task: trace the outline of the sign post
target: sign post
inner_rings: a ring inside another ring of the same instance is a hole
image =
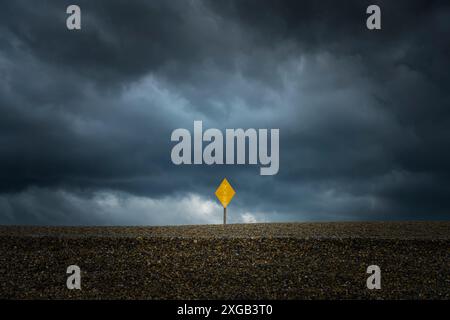
[[[226,223],[226,209],[227,211],[226,207],[224,207],[224,211],[223,222],[224,226]]]
[[[228,205],[231,201],[235,194],[234,190],[225,177],[217,189],[215,193],[216,196],[222,205],[224,209],[223,222],[224,225],[226,225],[227,207]]]

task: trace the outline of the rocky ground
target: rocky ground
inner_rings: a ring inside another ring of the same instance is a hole
[[[450,222],[380,222],[376,223],[310,223],[264,224],[157,227],[0,227],[0,299],[252,299],[450,299]],[[82,269],[82,290],[68,290],[66,286],[66,268],[74,263]],[[380,266],[382,274],[382,290],[368,290],[366,286],[366,267],[373,264]]]

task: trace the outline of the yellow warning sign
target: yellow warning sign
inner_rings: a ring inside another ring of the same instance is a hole
[[[235,195],[235,191],[225,177],[217,189],[215,193],[216,196],[223,206],[225,209]]]

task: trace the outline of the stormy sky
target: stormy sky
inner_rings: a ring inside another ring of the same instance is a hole
[[[0,224],[77,225],[151,225],[221,223],[222,210],[213,192],[225,176],[237,192],[228,210],[230,222],[371,220],[449,220],[450,215],[450,4],[446,1],[315,1],[245,0],[121,1],[117,0],[75,1],[1,1],[0,17]],[[280,128],[280,169],[276,176],[261,176],[256,165],[174,165],[171,161],[171,132],[179,127],[193,131],[193,120],[202,120],[204,128]],[[80,5],[82,14],[82,30],[69,32],[66,27],[66,7],[71,4]],[[366,28],[366,9],[371,3],[381,6],[382,30],[370,31]]]

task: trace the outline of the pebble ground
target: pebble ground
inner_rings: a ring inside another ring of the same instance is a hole
[[[356,223],[285,223],[187,226],[171,227],[26,227],[0,226],[0,299],[450,299],[450,222],[386,222]],[[368,290],[366,286],[366,267],[373,264],[380,266],[382,274],[382,290]],[[75,264],[82,269],[81,290],[68,290],[66,286],[66,267]]]

